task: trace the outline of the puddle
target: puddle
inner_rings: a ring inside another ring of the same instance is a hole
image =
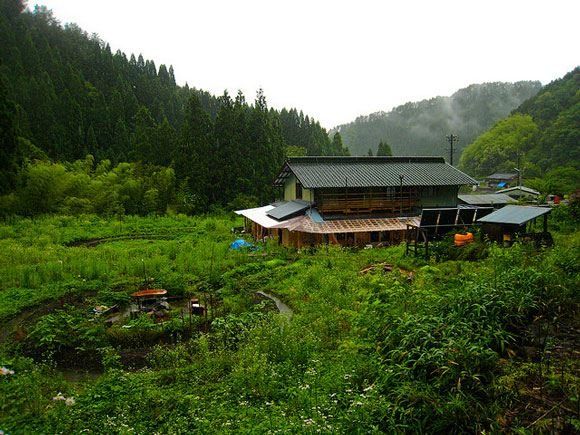
[[[272,300],[275,304],[281,315],[286,317],[287,322],[289,322],[293,314],[293,312],[291,308],[284,303],[278,298],[277,297],[265,292],[261,291],[257,291],[256,293],[261,295]]]

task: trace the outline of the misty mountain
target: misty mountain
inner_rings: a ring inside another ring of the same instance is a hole
[[[392,148],[394,155],[443,155],[449,158],[449,145],[445,137],[451,133],[459,137],[459,141],[455,147],[454,161],[458,161],[462,149],[499,120],[505,117],[524,101],[537,93],[541,88],[541,83],[537,81],[522,81],[514,83],[505,83],[501,82],[478,84],[474,84],[459,90],[449,97],[437,97],[419,102],[410,102],[395,108],[389,112],[379,112],[359,117],[353,122],[339,126],[335,129],[340,132],[344,145],[348,147],[353,155],[366,155],[370,149],[375,154],[380,141],[386,141]]]
[[[467,147],[461,157],[460,167],[475,176],[486,176],[494,172],[513,172],[513,167],[518,167],[526,179],[536,178],[534,187],[547,192],[567,192],[580,184],[580,66],[563,77],[553,81],[544,87],[534,96],[526,100],[508,117],[497,122],[491,129],[480,136]]]

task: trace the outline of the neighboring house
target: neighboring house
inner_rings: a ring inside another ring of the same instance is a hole
[[[503,188],[507,187],[511,184],[517,182],[518,177],[518,173],[496,173],[486,177],[486,180],[488,187],[499,188]]]
[[[496,192],[498,194],[505,194],[517,200],[527,199],[528,200],[537,200],[540,195],[540,192],[533,189],[522,186],[517,186],[511,188],[503,189]]]
[[[257,238],[276,237],[281,244],[298,247],[328,243],[359,246],[374,243],[392,243],[402,241],[408,224],[418,224],[422,208],[445,207],[457,207],[457,195],[460,186],[478,184],[474,179],[446,163],[442,157],[289,157],[272,185],[283,190],[284,202],[235,212],[246,217],[246,225],[251,227],[252,234]]]
[[[523,241],[534,241],[539,245],[544,244],[549,245],[553,244],[552,236],[548,231],[548,216],[552,209],[548,207],[520,206],[514,206],[510,205],[478,219],[478,223],[482,224],[482,236],[487,238],[491,241],[499,242],[503,242],[507,245],[512,244],[518,238]],[[542,218],[543,222],[538,226],[537,223],[537,218]]]
[[[459,203],[473,206],[484,207],[490,207],[499,208],[503,207],[508,204],[517,203],[517,201],[511,197],[505,194],[501,193],[494,194],[472,194],[458,195]]]

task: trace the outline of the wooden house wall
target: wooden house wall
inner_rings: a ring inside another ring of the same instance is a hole
[[[458,202],[457,196],[459,191],[459,186],[428,186],[424,187],[404,187],[403,192],[405,196],[409,195],[411,191],[419,193],[415,200],[413,200],[411,206],[417,206],[421,208],[446,207],[456,207]],[[311,190],[302,188],[302,199],[306,201],[321,202],[321,195],[331,193],[339,193],[343,194],[347,191],[355,196],[365,192],[373,192],[375,195],[380,192],[391,192],[395,196],[401,194],[399,187],[395,186],[390,188],[370,188],[364,189],[358,188],[351,188],[319,189]],[[297,178],[291,173],[284,187],[284,200],[289,201],[296,199],[296,190]]]
[[[291,201],[296,199],[296,189],[297,179],[292,173],[288,178],[284,187],[284,201]],[[302,200],[307,201],[311,201],[311,190],[302,188]]]

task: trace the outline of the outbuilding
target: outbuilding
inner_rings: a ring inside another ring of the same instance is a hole
[[[510,184],[515,183],[518,178],[518,173],[495,173],[488,176],[486,180],[488,187],[501,188],[507,188]]]
[[[507,206],[477,220],[482,224],[482,237],[486,237],[491,241],[500,242],[509,245],[519,238],[521,240],[533,241],[539,244],[545,244],[549,245],[553,244],[553,240],[548,230],[547,218],[552,209],[548,207],[520,206]],[[543,222],[541,227],[541,231],[537,232],[537,219],[543,216]]]

